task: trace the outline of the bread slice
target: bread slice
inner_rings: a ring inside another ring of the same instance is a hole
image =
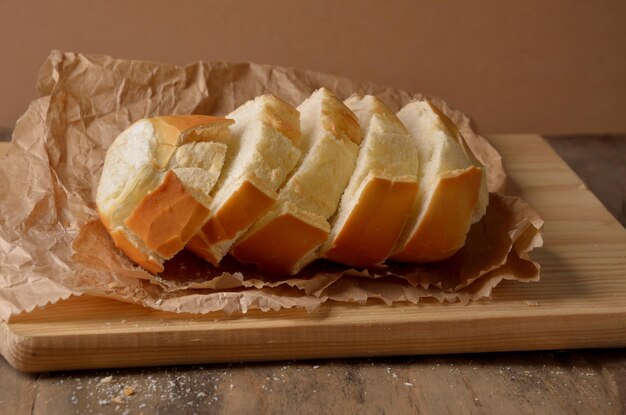
[[[471,153],[459,131],[452,121],[428,100],[410,102],[397,114],[414,138],[417,146],[420,168],[419,177],[419,190],[403,232],[390,259],[405,262],[432,262],[448,258],[464,245],[466,236],[471,224],[479,220],[485,213],[488,200],[485,169]]]
[[[215,187],[213,200],[210,206],[211,213],[208,220],[199,232],[188,242],[187,248],[216,266],[227,253],[236,239],[273,206],[277,196],[276,191],[296,165],[301,153],[296,146],[300,139],[300,118],[297,110],[273,95],[263,95],[246,103],[227,116],[235,121],[227,143],[228,149],[222,175]]]
[[[181,250],[192,236],[197,232],[208,216],[211,199],[209,195],[221,172],[226,152],[226,142],[232,121],[225,118],[197,115],[165,116],[139,120],[119,135],[107,151],[96,198],[97,209],[102,222],[111,235],[117,247],[136,263],[153,274],[163,271],[163,262]]]
[[[411,135],[392,111],[376,97],[370,95],[363,97],[354,95],[344,102],[358,117],[363,136],[355,169],[343,195],[337,212],[333,219],[329,238],[320,249],[320,255],[330,260],[348,265],[362,267],[382,263],[390,254],[399,238],[414,201],[418,188],[417,181],[418,161],[417,148]]]
[[[328,220],[335,212],[341,196],[353,172],[361,139],[361,131],[355,115],[327,89],[323,88],[316,91],[297,108],[301,117],[302,138],[299,147],[303,154],[298,166],[287,182],[280,190],[276,205],[248,230],[233,247],[230,252],[238,261],[257,264],[261,268],[276,274],[296,273],[303,267],[317,257],[316,250],[327,239],[330,229]]]

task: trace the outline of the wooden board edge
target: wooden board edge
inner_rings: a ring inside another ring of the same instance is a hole
[[[244,361],[274,361],[279,360],[406,355],[424,355],[546,350],[626,346],[626,311],[605,313],[601,318],[595,313],[583,313],[565,316],[550,316],[538,319],[532,316],[493,318],[476,321],[431,321],[405,322],[391,327],[387,324],[349,324],[343,327],[320,326],[313,328],[305,326],[262,328],[254,330],[188,330],[165,332],[110,333],[93,335],[37,336],[16,335],[5,322],[0,326],[2,343],[0,352],[14,368],[26,372],[58,371],[64,370],[237,362]]]
[[[16,369],[25,372],[34,372],[29,370],[32,365],[22,364],[20,359],[21,353],[19,345],[22,337],[12,332],[7,322],[0,322],[0,353],[9,364]]]

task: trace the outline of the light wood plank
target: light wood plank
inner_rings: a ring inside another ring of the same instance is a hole
[[[301,310],[287,310],[271,313],[251,312],[244,316],[228,316],[218,313],[205,316],[175,315],[103,299],[77,298],[16,318],[2,327],[3,355],[17,368],[32,371],[96,367],[141,366],[164,364],[327,357],[468,352],[626,346],[626,232],[580,180],[540,137],[533,135],[508,135],[489,138],[503,156],[510,177],[508,191],[520,195],[537,209],[546,220],[545,233],[546,246],[532,255],[543,265],[541,282],[525,284],[506,282],[496,289],[493,299],[468,305],[427,302],[419,305],[398,305],[391,307],[375,302],[362,306],[330,304],[311,314]]]

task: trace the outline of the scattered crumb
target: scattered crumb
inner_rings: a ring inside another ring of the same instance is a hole
[[[523,302],[528,306],[530,306],[534,307],[539,306],[539,305],[538,301],[534,300],[527,300]]]
[[[100,383],[110,383],[113,379],[113,377],[112,376],[108,376],[103,378],[100,380]]]
[[[313,365],[313,369],[317,369],[321,367],[319,365],[315,365],[314,367]]]
[[[130,396],[134,394],[135,393],[135,389],[131,386],[126,386],[123,391],[124,395],[126,396]]]
[[[124,404],[125,402],[125,401],[122,395],[111,398],[111,402],[118,404]]]
[[[412,383],[408,382],[404,382],[404,385],[409,387],[413,387],[415,385]]]

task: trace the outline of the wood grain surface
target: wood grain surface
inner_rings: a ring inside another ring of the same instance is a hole
[[[626,135],[611,135],[609,136],[574,136],[548,137],[547,141],[567,163],[578,176],[582,178],[585,184],[616,218],[620,221],[622,225],[626,227]]]
[[[480,355],[333,360],[296,363],[238,364],[113,371],[72,372],[60,374],[27,375],[11,370],[5,362],[0,363],[0,405],[14,413],[122,413],[171,413],[219,413],[268,411],[288,413],[297,411],[342,413],[351,412],[375,413],[492,412],[510,411],[514,413],[622,413],[626,408],[626,363],[624,350],[596,350],[591,351],[486,354]],[[596,206],[581,209],[585,217],[595,219],[582,221],[585,232],[589,233],[595,221],[603,226],[595,232],[591,232],[592,244],[623,233],[603,208]],[[594,199],[570,172],[560,171],[551,176],[547,186],[582,188],[581,200]],[[582,271],[596,274],[603,271],[603,257],[598,252]],[[556,214],[576,198],[567,198],[546,211]],[[493,141],[504,154],[509,142],[503,137],[494,137]],[[509,188],[515,192],[529,192],[513,178]],[[539,306],[525,306],[532,310],[542,307],[542,301],[528,297]],[[527,139],[523,145],[530,150],[537,140]],[[122,392],[126,385],[135,389],[128,397]],[[508,158],[508,170],[515,170],[514,161]],[[526,175],[540,174],[539,169],[525,171]],[[538,159],[536,163],[548,166],[546,159]],[[550,227],[546,226],[546,239],[550,241]],[[571,233],[561,239],[577,239]],[[524,289],[542,284],[525,284]],[[578,288],[578,302],[584,286]],[[124,316],[116,315],[120,324]],[[497,295],[505,294],[498,288]]]

